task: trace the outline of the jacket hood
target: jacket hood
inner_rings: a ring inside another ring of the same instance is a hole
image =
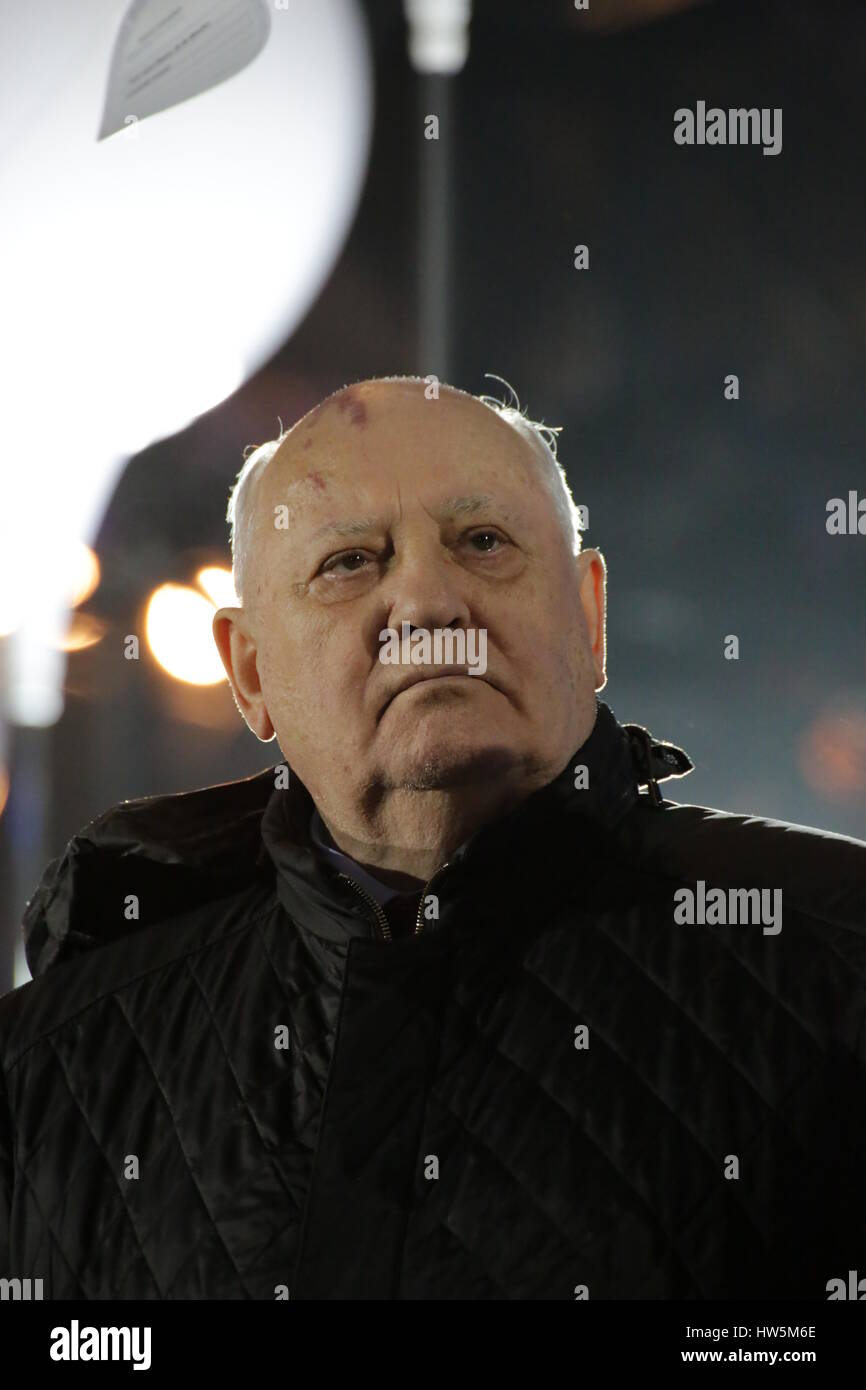
[[[278,878],[279,897],[290,911],[306,900],[327,896],[329,880],[308,836],[313,801],[300,779],[291,773],[288,788],[275,790],[280,762],[250,777],[186,792],[123,801],[97,817],[69,841],[63,855],[51,861],[25,910],[22,925],[27,963],[34,979],[52,967],[141,929]],[[480,830],[457,852],[456,860],[482,851],[507,828],[519,835],[532,820],[543,820],[552,808],[578,814],[609,828],[622,818],[646,786],[654,800],[661,801],[657,782],[692,771],[691,759],[677,746],[654,739],[642,725],[620,725],[606,704],[599,700],[596,722],[587,740],[569,759],[561,774],[504,818]],[[575,792],[573,774],[575,762],[590,768],[589,788]]]

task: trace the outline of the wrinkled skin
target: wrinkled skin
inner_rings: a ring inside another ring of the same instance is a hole
[[[438,399],[426,399],[422,382],[369,381],[345,388],[295,424],[254,486],[244,550],[243,607],[220,609],[214,617],[214,634],[239,710],[259,740],[277,737],[284,758],[309,789],[337,846],[400,887],[429,878],[459,843],[554,778],[590,733],[605,674],[605,565],[597,550],[574,554],[533,448],[520,432],[475,398],[442,386]],[[419,629],[487,629],[487,672],[437,674],[437,668],[384,665],[379,658],[382,629],[400,630],[404,621]]]

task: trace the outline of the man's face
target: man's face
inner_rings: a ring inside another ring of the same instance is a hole
[[[603,562],[594,550],[574,558],[531,445],[483,404],[444,388],[433,400],[415,383],[371,383],[349,388],[300,421],[283,442],[255,489],[243,612],[229,651],[229,624],[215,623],[215,632],[246,720],[261,738],[275,731],[284,756],[315,798],[333,806],[336,785],[351,795],[376,797],[384,788],[452,788],[485,778],[557,773],[589,731],[603,677]],[[416,629],[486,629],[486,669],[482,674],[444,673],[434,665],[383,664],[381,631],[402,632],[404,622]]]

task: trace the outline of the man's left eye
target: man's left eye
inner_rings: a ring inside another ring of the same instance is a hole
[[[504,543],[504,538],[497,532],[490,529],[484,529],[472,533],[467,537],[471,544],[479,549],[484,553],[490,553],[496,545]]]

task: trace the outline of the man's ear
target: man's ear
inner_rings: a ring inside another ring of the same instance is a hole
[[[597,550],[590,548],[582,551],[577,558],[580,600],[586,622],[588,635],[592,651],[597,692],[606,685],[606,563],[601,553]]]
[[[246,615],[243,609],[238,607],[219,608],[214,615],[212,626],[213,636],[238,708],[247,725],[260,741],[267,742],[274,738],[275,732],[266,707],[258,672],[256,643],[248,629]]]

